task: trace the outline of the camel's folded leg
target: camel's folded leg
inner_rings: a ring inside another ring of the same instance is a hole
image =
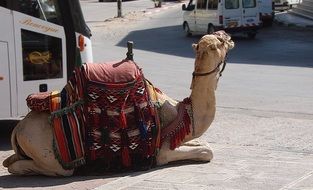
[[[198,144],[191,144],[191,142],[187,143],[186,143],[179,147],[174,150],[169,150],[168,146],[164,147],[162,147],[157,158],[157,165],[163,165],[173,161],[190,160],[208,162],[213,158],[213,153],[208,143],[204,142],[202,142]]]
[[[182,145],[185,146],[206,146],[210,147],[208,143],[198,138],[194,138],[196,139],[193,139],[189,141],[183,143]]]
[[[35,164],[36,163],[32,160],[19,160],[15,162],[8,167],[8,171],[13,174],[18,175],[39,175],[58,176],[70,176],[73,174],[73,170],[64,170],[62,171],[58,170],[58,172],[47,170],[47,168],[42,168]]]

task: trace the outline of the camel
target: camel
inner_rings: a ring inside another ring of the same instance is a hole
[[[156,165],[161,166],[174,161],[189,160],[194,161],[209,162],[213,157],[213,153],[208,143],[198,139],[209,127],[214,119],[216,108],[215,92],[220,74],[220,68],[222,63],[226,64],[225,58],[228,51],[234,47],[234,43],[228,34],[223,31],[219,31],[213,34],[203,36],[197,44],[193,44],[192,46],[196,54],[194,70],[190,88],[191,90],[190,98],[192,102],[193,126],[178,147],[173,150],[171,149],[169,140],[165,140],[156,157]],[[70,176],[74,174],[74,169],[64,169],[57,160],[52,148],[53,136],[53,131],[51,126],[48,121],[49,114],[45,112],[39,112],[31,111],[24,119],[20,121],[13,131],[11,139],[12,146],[15,153],[3,161],[3,166],[8,168],[9,172],[16,175],[35,175],[58,176]],[[178,106],[179,101],[172,99],[162,92],[158,92],[156,96],[161,105],[158,110],[159,114],[163,121],[163,125],[165,126],[175,119],[178,111]]]

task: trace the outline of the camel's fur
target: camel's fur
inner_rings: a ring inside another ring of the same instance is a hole
[[[11,141],[15,154],[4,160],[3,165],[8,168],[9,173],[20,175],[34,175],[38,174],[52,176],[69,176],[73,174],[73,170],[64,170],[54,155],[52,143],[53,141],[53,133],[52,128],[48,122],[48,113],[30,112],[15,128],[12,133]],[[192,91],[190,96],[193,106],[194,130],[192,128],[190,134],[186,136],[182,145],[174,150],[170,150],[168,141],[164,142],[157,157],[157,165],[163,165],[173,161],[184,160],[209,161],[213,158],[213,153],[208,143],[199,141],[197,138],[203,134],[207,130],[214,118],[215,112],[215,91],[217,83],[217,72],[207,76],[193,77],[191,87]],[[235,46],[228,35],[221,33],[224,35],[207,35],[201,38],[198,44],[193,45],[196,52],[195,66],[194,71],[200,73],[208,72],[214,70],[221,61],[223,61],[228,50]],[[177,114],[177,106],[178,102],[163,94],[159,93],[156,95],[162,106],[159,111],[162,122],[165,126],[173,120]]]

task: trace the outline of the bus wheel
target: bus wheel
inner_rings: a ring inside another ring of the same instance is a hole
[[[207,34],[213,34],[215,31],[214,26],[211,24],[208,25]]]
[[[248,32],[247,35],[249,39],[254,39],[256,35],[256,32]]]
[[[192,36],[192,32],[191,34],[189,26],[187,22],[184,22],[183,27],[184,30],[187,37],[191,37]]]

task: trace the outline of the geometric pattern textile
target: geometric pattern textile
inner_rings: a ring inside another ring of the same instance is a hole
[[[111,81],[113,77],[109,77],[109,81],[93,77],[86,76],[85,87],[86,92],[85,99],[84,111],[86,119],[86,137],[85,142],[87,163],[97,160],[102,160],[107,168],[111,169],[120,163],[123,168],[128,168],[139,163],[147,163],[152,166],[156,155],[156,149],[157,145],[156,141],[158,128],[156,118],[157,110],[151,102],[147,91],[144,77],[140,68],[131,61],[121,63],[116,63],[118,66],[130,64],[133,70],[128,68],[118,72],[124,73],[123,79],[115,77],[115,81]],[[84,73],[94,73],[89,70],[89,65],[84,66]],[[131,72],[127,79],[124,77]],[[114,75],[114,68],[111,74]],[[95,69],[98,71],[104,69]]]
[[[106,170],[113,170],[117,168],[151,167],[155,162],[156,152],[160,145],[160,127],[157,115],[157,109],[154,104],[150,101],[149,93],[147,92],[145,79],[141,70],[133,61],[128,60],[124,60],[120,62],[84,64],[81,68],[75,69],[73,75],[60,93],[50,93],[49,101],[43,101],[48,105],[51,115],[50,119],[54,130],[54,143],[56,154],[64,169],[68,169],[75,168],[87,164],[86,167],[94,162],[101,161],[102,168]],[[33,104],[29,104],[30,108],[37,108],[41,106],[40,101],[36,100],[32,100]],[[36,94],[31,97],[38,97]],[[46,96],[43,100],[47,100]],[[41,111],[48,110],[46,108]]]
[[[178,104],[178,114],[176,119],[168,126],[161,127],[157,107],[159,106],[156,91],[161,92],[145,79],[141,69],[132,61],[128,60],[124,60],[120,62],[84,64],[82,67],[75,69],[72,76],[69,80],[64,88],[59,92],[39,93],[30,95],[27,99],[27,105],[34,111],[47,111],[51,113],[50,121],[54,131],[54,150],[60,163],[64,169],[70,169],[77,168],[81,166],[88,167],[94,163],[100,164],[102,170],[107,171],[124,169],[141,168],[147,169],[151,167],[155,164],[155,159],[159,148],[166,139],[170,139],[170,149],[174,149],[180,145],[193,126],[192,113],[192,104],[190,98],[187,98]]]

